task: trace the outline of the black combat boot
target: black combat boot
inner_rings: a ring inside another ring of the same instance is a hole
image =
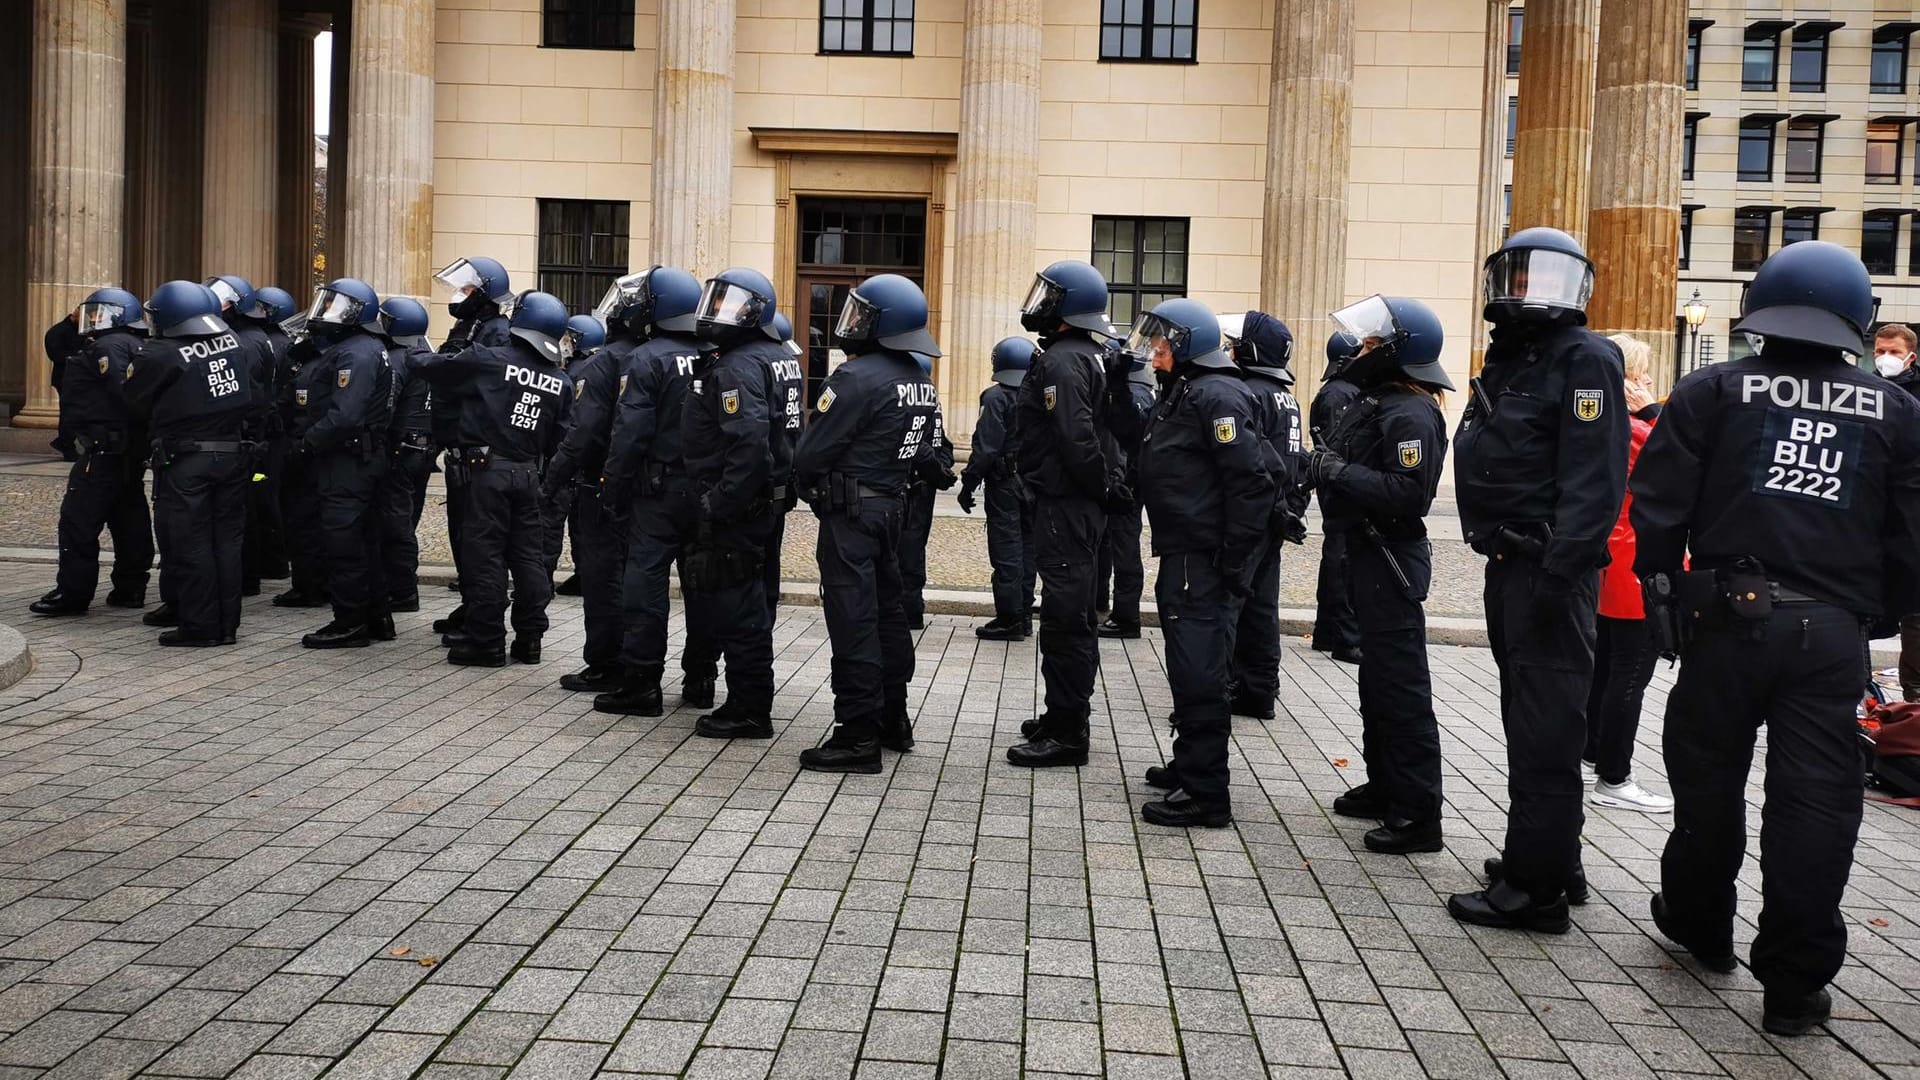
[[[1452,895],[1447,902],[1448,910],[1460,922],[1500,929],[1522,929],[1554,934],[1566,934],[1571,928],[1568,901],[1563,890],[1548,896],[1535,896],[1514,886],[1503,878],[1482,891]]]
[[[897,752],[909,752],[914,748],[913,722],[909,715],[907,704],[903,697],[897,700],[889,698],[880,717],[878,728],[878,744],[885,749]]]
[[[618,690],[622,684],[621,670],[615,665],[589,665],[583,670],[565,675],[558,682],[562,689],[575,692],[610,693]]]
[[[1148,823],[1169,827],[1188,828],[1194,827],[1222,828],[1232,824],[1232,814],[1229,805],[1203,802],[1194,799],[1183,790],[1174,790],[1164,800],[1148,802],[1141,807],[1141,818]]]
[[[811,771],[871,774],[879,773],[882,768],[881,745],[874,733],[881,718],[869,714],[837,725],[828,740],[820,746],[804,750],[800,756],[800,768]]]
[[[698,677],[685,675],[679,701],[683,706],[705,709],[713,709],[716,687],[716,677],[712,675]]]
[[[1353,818],[1368,819],[1380,819],[1385,817],[1387,808],[1385,797],[1372,791],[1369,784],[1363,783],[1338,796],[1331,807],[1336,815]]]
[[[107,596],[105,602],[109,607],[138,609],[145,606],[144,593],[130,590],[122,590],[115,587]]]
[[[36,615],[47,616],[65,616],[84,614],[88,605],[77,601],[56,589],[29,605],[29,610]]]
[[[1089,734],[1088,714],[1083,710],[1076,716],[1049,715],[1041,723],[1041,729],[1029,737],[1029,741],[1009,748],[1006,755],[1009,763],[1017,766],[1034,768],[1064,766],[1083,766],[1088,762]]]
[[[1737,961],[1731,941],[1711,944],[1699,941],[1687,933],[1667,907],[1663,893],[1654,893],[1650,900],[1650,915],[1663,936],[1686,949],[1703,966],[1716,973],[1729,974],[1737,970]],[[1766,1029],[1777,1034],[1801,1034],[1805,1031],[1776,1031],[1772,1026]],[[1769,1003],[1768,1014],[1773,1011]],[[1818,1022],[1824,1022],[1824,1016]]]
[[[450,647],[448,654],[448,663],[459,666],[504,667],[508,661],[505,648],[488,648],[469,641]]]
[[[1419,852],[1437,852],[1443,849],[1442,827],[1439,821],[1416,822],[1406,819],[1391,818],[1383,821],[1380,826],[1367,832],[1363,837],[1364,846],[1370,851],[1391,854],[1407,854]]]
[[[598,712],[620,715],[655,717],[663,714],[663,704],[659,672],[644,675],[632,675],[623,680],[618,689],[597,695],[593,702],[593,709]]]
[[[1577,864],[1566,886],[1567,899],[1571,905],[1580,906],[1587,904],[1590,898],[1590,889],[1583,867]],[[1499,857],[1488,857],[1483,864],[1483,871],[1490,887],[1503,876],[1503,860]]]
[[[312,608],[324,606],[329,602],[325,597],[311,595],[296,588],[291,588],[271,598],[271,605],[288,608]]]
[[[1770,990],[1764,994],[1763,1027],[1768,1033],[1792,1037],[1806,1034],[1815,1027],[1825,1023],[1831,1018],[1832,1002],[1830,991],[1823,988],[1808,994],[1777,994]]]
[[[214,647],[234,643],[232,638],[212,638],[190,635],[178,628],[162,632],[157,639],[159,645],[170,647]]]
[[[1230,708],[1232,715],[1249,717],[1261,720],[1272,720],[1275,714],[1273,698],[1259,696],[1243,690],[1237,690],[1231,695]]]
[[[513,662],[530,665],[539,665],[542,661],[542,637],[536,636],[515,637],[509,652]]]
[[[1031,635],[1031,625],[1029,620],[1018,617],[997,616],[987,623],[975,629],[976,637],[983,640],[1004,641],[1019,641]]]
[[[1145,782],[1148,786],[1163,790],[1173,790],[1178,788],[1179,784],[1173,772],[1172,765],[1152,766],[1146,769],[1144,775]]]
[[[1095,629],[1100,638],[1129,640],[1141,638],[1141,625],[1136,621],[1128,621],[1109,616]]]
[[[384,642],[397,640],[397,631],[391,613],[383,611],[370,614],[367,620],[367,626],[370,637],[375,641]]]
[[[318,630],[305,635],[302,640],[303,647],[314,649],[331,649],[367,647],[373,640],[366,622],[359,619],[346,619],[336,618]]]
[[[697,718],[694,728],[696,734],[705,738],[726,739],[768,739],[774,736],[770,718],[766,713],[739,706],[731,698],[718,709]]]
[[[160,606],[153,610],[145,613],[142,617],[142,622],[147,625],[161,627],[170,627],[178,625],[178,615],[172,605],[163,602]]]
[[[571,575],[554,586],[553,594],[563,596],[582,596],[582,587],[577,573]]]
[[[435,633],[446,634],[464,629],[466,615],[464,605],[458,605],[446,616],[433,622],[432,629]]]

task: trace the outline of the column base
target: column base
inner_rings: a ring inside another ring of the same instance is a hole
[[[52,429],[57,428],[59,421],[58,407],[50,408],[28,404],[11,419],[11,426],[34,429]]]

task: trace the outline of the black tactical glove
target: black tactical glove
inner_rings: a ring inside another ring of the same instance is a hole
[[[969,476],[963,483],[956,499],[963,512],[970,514],[974,512],[976,505],[976,498],[974,493],[977,486],[977,480]]]
[[[933,482],[935,488],[942,491],[950,489],[958,482],[958,476],[950,469],[943,468]]]
[[[1303,545],[1308,536],[1308,529],[1303,518],[1291,514],[1287,514],[1281,528],[1281,536],[1284,541],[1298,545]]]
[[[1124,481],[1116,480],[1108,486],[1104,501],[1104,509],[1110,513],[1121,513],[1130,511],[1135,505],[1136,498],[1133,489]]]
[[[1323,490],[1336,483],[1348,464],[1338,453],[1326,448],[1316,447],[1310,453],[1307,464],[1307,487]]]

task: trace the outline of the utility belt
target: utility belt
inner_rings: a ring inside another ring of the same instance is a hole
[[[538,462],[497,457],[489,445],[460,447],[460,463],[470,469],[538,469]]]
[[[125,452],[127,440],[123,432],[106,432],[95,434],[76,434],[73,439],[75,447],[81,456],[93,454],[117,454]]]
[[[1551,525],[1545,522],[1503,524],[1497,527],[1486,537],[1471,544],[1473,550],[1493,560],[1500,561],[1516,558],[1538,563],[1543,559],[1553,535]]]
[[[683,469],[669,468],[664,462],[649,462],[644,466],[640,486],[641,493],[650,497],[658,497],[669,492],[685,493],[691,489],[688,478]]]
[[[1730,566],[1651,575],[1643,583],[1647,617],[1654,628],[1661,655],[1672,658],[1703,630],[1733,630],[1756,640],[1763,639],[1773,611],[1776,607],[1833,606],[1831,602],[1794,590],[1771,578],[1759,560],[1749,557],[1737,559]]]
[[[864,500],[879,500],[898,501],[904,494],[903,489],[884,490],[864,483],[854,477],[839,473],[830,473],[818,487],[801,493],[816,511],[857,513]]]
[[[432,440],[430,432],[416,431],[403,431],[397,435],[394,447],[395,451],[407,451],[427,453],[432,451]]]
[[[156,468],[165,467],[180,457],[197,453],[242,453],[251,451],[256,444],[250,441],[232,440],[162,439],[154,440],[152,462]]]

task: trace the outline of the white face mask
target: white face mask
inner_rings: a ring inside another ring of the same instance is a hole
[[[1881,376],[1890,378],[1898,374],[1907,367],[1908,357],[1892,355],[1882,355],[1875,358],[1875,369]]]

